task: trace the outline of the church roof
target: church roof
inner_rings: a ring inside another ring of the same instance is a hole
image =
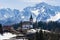
[[[23,24],[30,24],[32,22],[28,21],[24,21],[24,22],[21,23]]]

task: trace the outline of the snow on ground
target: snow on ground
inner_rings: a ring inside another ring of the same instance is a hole
[[[2,36],[0,33],[0,40],[7,39],[9,39],[13,37],[16,37],[17,35],[10,33],[4,33]],[[38,30],[39,31],[41,30],[39,29],[31,29],[27,31],[27,34],[34,33]],[[46,30],[43,30],[42,28],[43,33],[45,31],[45,32],[49,32],[50,34],[50,31]]]
[[[9,33],[4,33],[2,36],[0,33],[0,40],[7,39],[9,39],[16,36],[15,34]]]
[[[31,29],[27,31],[27,34],[34,33],[36,33],[38,30],[38,33],[41,29]],[[51,31],[46,30],[42,29],[42,31],[45,32],[51,33]]]

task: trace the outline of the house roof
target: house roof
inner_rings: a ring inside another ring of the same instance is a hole
[[[21,23],[23,24],[30,24],[32,22],[28,21],[24,21],[24,22]]]

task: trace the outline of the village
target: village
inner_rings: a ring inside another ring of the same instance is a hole
[[[21,39],[21,40],[36,40],[39,39],[39,40],[41,39],[42,40],[44,39],[45,40],[45,39],[48,40],[49,39],[51,40],[51,39],[54,40],[54,36],[57,37],[56,39],[60,40],[60,33],[57,33],[52,31],[41,29],[40,27],[38,28],[37,20],[35,23],[33,22],[33,18],[31,14],[30,20],[29,21],[25,21],[23,22],[22,21],[18,25],[15,24],[16,25],[4,26],[4,27],[0,24],[0,34],[2,34],[3,35],[4,33],[11,33],[17,35],[15,37],[11,37],[10,40],[18,40],[18,39]],[[51,38],[51,35],[53,36],[53,38]],[[39,35],[41,35],[41,38],[40,37]],[[8,39],[5,39],[5,40],[8,40]],[[46,35],[48,35],[46,36]],[[37,38],[37,37],[39,37]],[[48,38],[48,37],[50,37]],[[53,35],[52,34],[53,34]],[[57,36],[56,35],[57,35]],[[41,38],[42,38],[42,39]]]

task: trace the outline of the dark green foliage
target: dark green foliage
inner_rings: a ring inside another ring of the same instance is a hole
[[[44,22],[40,21],[39,23],[38,21],[38,27],[42,27],[40,28],[47,30],[51,30],[49,31],[54,30],[54,32],[57,27],[59,30],[60,26],[60,23],[58,22],[54,22],[52,21],[48,22]]]
[[[37,31],[35,35],[37,36],[35,38],[37,39],[35,40],[39,40],[39,35]]]
[[[0,34],[4,35],[3,34],[3,29],[1,23],[0,25]]]
[[[41,29],[38,33],[37,31],[35,35],[36,35],[36,40],[44,40],[43,33]]]
[[[39,32],[39,40],[44,40],[43,35],[43,33],[41,29]]]

